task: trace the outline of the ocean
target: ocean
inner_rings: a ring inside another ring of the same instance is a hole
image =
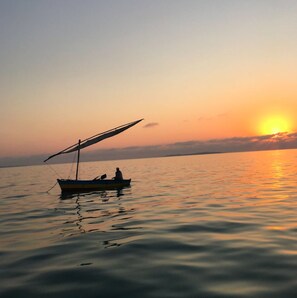
[[[64,297],[169,297],[214,297],[296,297],[297,293],[297,150],[252,152],[96,162],[81,162],[81,178],[88,179],[105,173],[112,178],[116,167],[120,167],[125,178],[132,178],[131,187],[120,190],[99,191],[62,197],[58,185],[51,189],[58,175],[64,178],[68,177],[71,166],[67,164],[8,168],[1,168],[0,199],[0,297]]]

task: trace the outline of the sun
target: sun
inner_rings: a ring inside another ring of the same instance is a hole
[[[260,128],[260,130],[261,134],[265,135],[282,133],[283,132],[290,132],[291,129],[289,121],[287,118],[280,116],[273,116],[265,118],[261,123]]]

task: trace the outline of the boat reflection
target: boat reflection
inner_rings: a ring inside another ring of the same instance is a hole
[[[91,195],[89,196],[97,195],[101,197],[102,198],[106,198],[107,196],[108,191],[113,191],[111,190],[98,190],[96,191],[91,191],[93,192],[88,191],[84,191],[66,192],[61,192],[60,197],[61,200],[64,200],[76,198],[80,196],[86,196]],[[114,189],[113,192],[115,191],[116,193],[116,197],[124,196],[123,195],[123,190],[128,188],[132,188],[129,186],[125,187],[123,187]]]
[[[109,241],[116,235],[115,231],[119,231],[123,230],[123,224],[132,217],[130,214],[134,212],[134,208],[126,208],[128,203],[122,200],[123,197],[130,192],[125,189],[118,189],[113,191],[100,191],[84,193],[70,193],[61,195],[61,211],[63,211],[63,219],[64,217],[63,228],[60,234],[64,237],[69,237],[85,233],[96,232],[100,232],[96,237],[102,238],[100,242]]]

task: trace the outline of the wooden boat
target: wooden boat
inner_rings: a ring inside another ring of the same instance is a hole
[[[92,180],[79,180],[79,173],[80,153],[81,149],[85,148],[89,146],[97,143],[103,140],[114,136],[130,128],[138,123],[144,119],[141,119],[136,121],[122,125],[113,129],[100,133],[84,140],[80,140],[75,144],[59,152],[48,157],[44,162],[46,162],[50,159],[61,154],[71,153],[77,151],[77,155],[76,178],[74,179],[56,179],[60,187],[62,192],[76,192],[96,190],[117,189],[125,187],[130,186],[131,179],[103,179],[107,175],[102,175],[100,179],[95,178]]]
[[[126,187],[130,186],[131,180],[131,179],[116,180],[112,179],[100,180],[81,180],[61,179],[57,179],[59,185],[63,193],[64,192],[80,192],[96,190],[100,190],[117,189]]]

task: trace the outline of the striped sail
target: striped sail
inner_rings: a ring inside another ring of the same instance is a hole
[[[43,161],[45,162],[52,158],[61,154],[64,154],[74,152],[78,150],[82,149],[97,143],[103,140],[114,136],[121,133],[126,130],[130,128],[138,123],[144,119],[141,119],[136,121],[129,123],[123,125],[107,131],[103,132],[81,141],[80,143],[77,143],[57,153],[50,156],[45,160]]]

